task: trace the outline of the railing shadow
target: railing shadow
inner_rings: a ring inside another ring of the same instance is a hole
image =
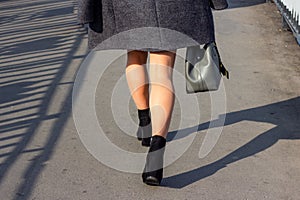
[[[265,150],[273,145],[280,140],[285,139],[292,140],[300,138],[300,97],[296,97],[291,99],[255,108],[252,108],[226,114],[225,126],[237,123],[243,121],[252,121],[269,123],[275,125],[275,127],[259,135],[244,145],[222,158],[208,165],[202,166],[193,170],[168,177],[163,180],[163,185],[166,187],[177,188],[181,188],[214,174],[219,170],[226,167],[230,164],[254,155]],[[193,133],[191,130],[195,130],[198,126],[198,131],[204,130],[208,128],[209,122],[207,122],[194,127],[189,128],[179,131],[184,134],[180,136],[176,136],[177,139],[181,138]],[[169,134],[168,140],[172,140],[178,131],[174,131]]]
[[[75,55],[82,40],[83,33],[78,32],[79,27],[76,22],[76,17],[73,13],[73,1],[45,0],[40,2],[24,1],[0,1],[0,18],[5,20],[1,21],[0,52],[0,160],[0,186],[5,184],[6,177],[10,170],[18,163],[21,156],[25,153],[32,156],[27,165],[22,166],[23,176],[16,188],[14,199],[29,199],[34,188],[38,177],[44,168],[45,162],[49,160],[52,155],[61,136],[64,127],[71,113],[72,82],[69,82],[70,86],[65,92],[64,98],[60,104],[58,112],[49,114],[49,109],[61,84],[65,84],[63,81],[65,75],[70,67]],[[46,120],[53,120],[53,122],[44,138],[44,143],[35,149],[30,143],[38,136],[38,129]],[[22,12],[17,12],[20,8]]]

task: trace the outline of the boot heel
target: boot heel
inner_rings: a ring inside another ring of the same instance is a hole
[[[142,143],[141,141],[142,146],[149,147],[151,142],[151,137],[147,137],[149,138],[142,138]]]
[[[152,133],[152,126],[151,121],[148,125],[142,128],[142,143],[141,141],[142,146],[144,146],[149,147],[150,145]]]
[[[146,126],[139,126],[138,130],[136,134],[138,140],[141,141],[142,141],[142,146],[144,146],[149,147],[150,145],[151,138],[152,134],[152,130],[151,123]]]
[[[152,130],[151,123],[149,125],[142,127],[143,126],[139,126],[137,133],[137,138],[140,142],[141,141],[142,146],[146,146],[149,147],[150,145],[151,138],[152,134]]]
[[[140,142],[141,141],[143,137],[143,133],[142,128],[144,127],[139,126],[138,129],[137,134],[136,132],[137,138]]]
[[[138,110],[139,123],[139,127],[137,133],[136,132],[137,138],[140,142],[141,141],[142,146],[150,146],[150,144],[152,133],[152,128],[150,114],[150,108],[143,110]]]
[[[166,140],[164,137],[156,135],[152,137],[149,150],[147,155],[145,167],[142,176],[143,182],[149,185],[157,186],[160,185],[161,181],[163,177],[163,160],[166,142]]]

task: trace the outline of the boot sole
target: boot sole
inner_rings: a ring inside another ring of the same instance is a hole
[[[155,186],[159,186],[160,185],[160,181],[155,177],[151,176],[147,176],[149,177],[145,178],[144,183],[146,183],[148,185]]]

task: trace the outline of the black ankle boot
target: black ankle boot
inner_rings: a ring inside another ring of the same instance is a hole
[[[149,185],[153,185],[156,186],[160,185],[161,181],[163,177],[163,164],[165,147],[166,143],[166,139],[164,137],[156,135],[152,137],[149,150],[147,155],[146,162],[143,174],[142,173],[143,182]]]
[[[152,132],[151,120],[149,112],[151,110],[148,108],[149,109],[139,110],[138,111],[139,123],[139,127],[137,133],[137,138],[142,141],[142,146],[150,146],[150,143]]]

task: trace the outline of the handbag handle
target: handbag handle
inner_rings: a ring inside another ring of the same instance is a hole
[[[214,41],[213,44],[217,53],[217,54],[219,58],[219,67],[221,74],[227,78],[228,80],[229,78],[229,73],[228,71],[223,64],[221,60],[221,57],[216,44]],[[206,47],[207,46],[203,47],[206,48]]]

